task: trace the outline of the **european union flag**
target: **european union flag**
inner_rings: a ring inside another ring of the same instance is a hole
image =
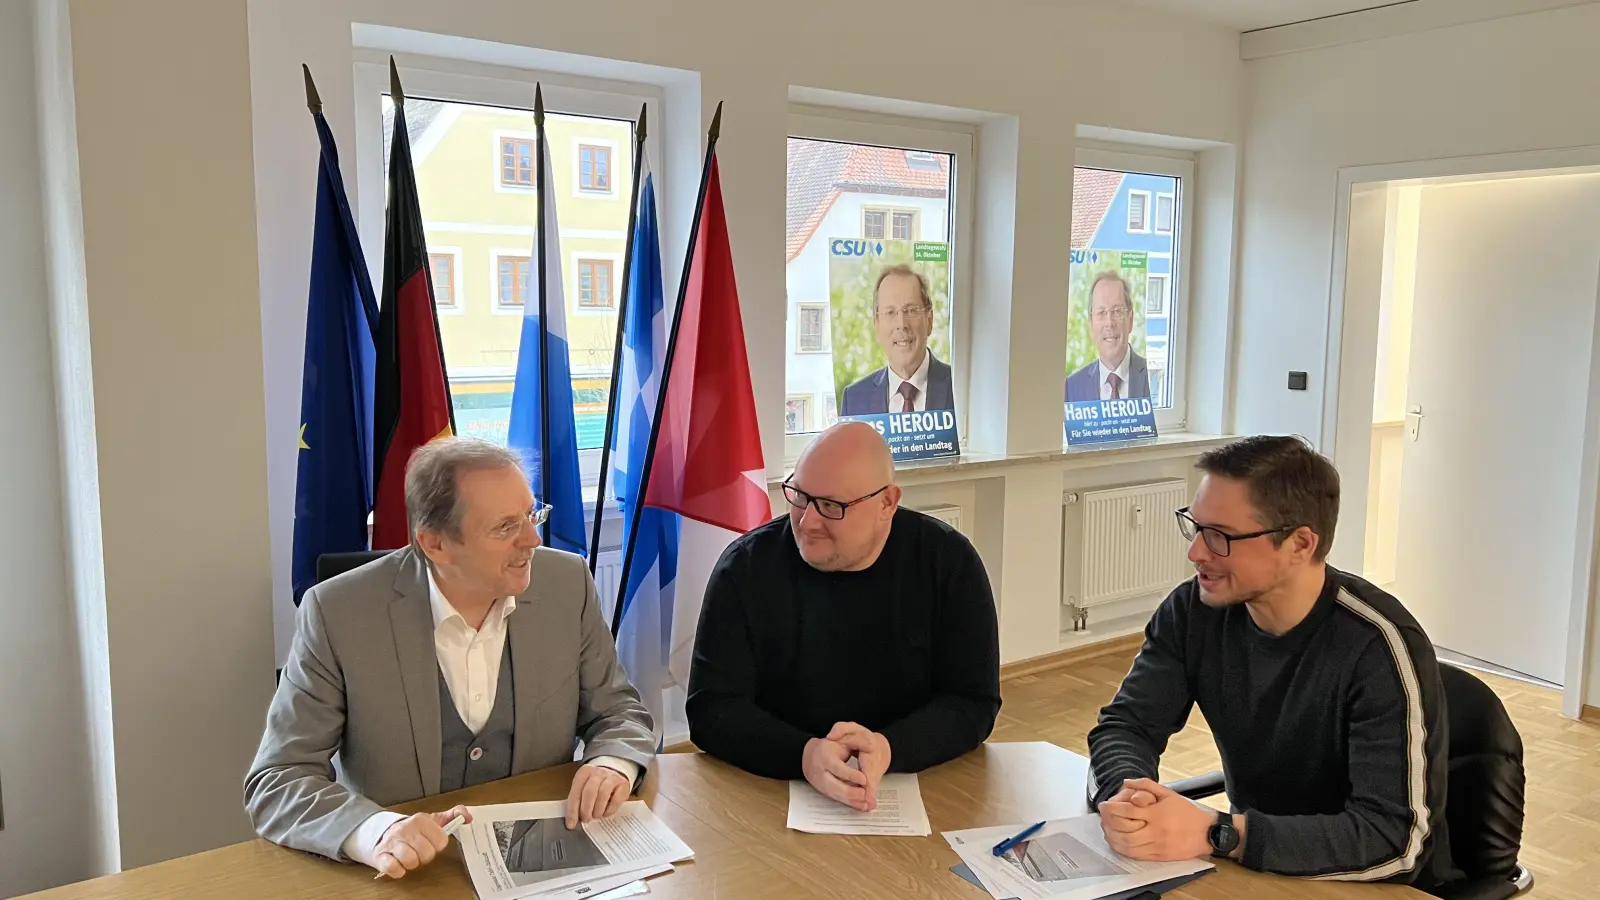
[[[373,507],[372,450],[375,354],[374,335],[379,312],[342,179],[334,139],[322,113],[313,112],[321,150],[307,312],[293,542],[292,580],[294,602],[298,605],[305,590],[315,583],[317,558],[324,553],[363,551],[368,547],[367,521]]]

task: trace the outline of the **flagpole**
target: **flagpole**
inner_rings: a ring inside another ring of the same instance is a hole
[[[633,563],[637,540],[666,404],[670,379],[678,341],[682,309],[685,299],[708,189],[711,170],[720,133],[722,106],[719,102],[710,128],[694,215],[677,293],[656,404],[636,498],[630,509],[630,525],[624,536],[624,555],[611,627],[613,639],[618,635],[624,611],[623,605]]]
[[[631,198],[621,285],[621,294],[618,304],[613,360],[607,406],[607,416],[603,441],[588,559],[591,576],[596,572],[606,491],[615,421],[621,412],[616,407],[620,388],[619,381],[623,356],[624,327],[628,308],[631,270],[635,251],[635,234],[638,218],[638,205],[642,182],[641,173],[646,136],[647,103],[642,105],[635,131],[635,144],[633,158]]]
[[[541,493],[540,502],[546,502],[549,494],[551,416],[550,411],[548,289],[546,250],[547,245],[546,196],[554,203],[553,186],[544,183],[547,146],[542,86],[536,83],[535,109],[536,137],[537,193],[538,203],[536,236],[537,275],[539,282],[539,296],[538,301],[540,354],[539,363],[539,403],[541,420],[539,465]],[[548,517],[542,526],[542,541],[548,545],[550,540],[550,524]]]

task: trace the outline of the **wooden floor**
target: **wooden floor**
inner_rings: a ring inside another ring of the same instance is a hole
[[[1482,676],[1502,698],[1524,739],[1528,780],[1526,822],[1521,861],[1535,873],[1536,887],[1526,896],[1554,900],[1592,900],[1600,896],[1600,727],[1562,718],[1559,692],[1493,676]],[[1016,677],[1002,683],[1004,705],[991,740],[1006,741],[1046,740],[1079,753],[1087,753],[1086,736],[1100,708],[1112,698],[1136,651],[1129,649],[1050,671]],[[1175,736],[1163,761],[1162,778],[1168,780],[1202,774],[1219,768],[1218,756],[1202,718],[1196,712],[1183,732]]]

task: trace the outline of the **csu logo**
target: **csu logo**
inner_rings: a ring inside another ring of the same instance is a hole
[[[882,255],[883,247],[882,243],[863,240],[835,239],[830,243],[830,254],[837,256],[866,256],[870,254]]]

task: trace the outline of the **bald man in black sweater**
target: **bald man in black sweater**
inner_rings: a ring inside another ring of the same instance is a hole
[[[996,610],[988,577],[974,548],[960,533],[934,518],[902,507],[888,447],[873,427],[855,421],[831,427],[807,448],[785,486],[791,514],[754,530],[729,546],[711,575],[698,627],[687,702],[692,741],[704,751],[762,777],[805,779],[824,795],[862,810],[875,808],[877,783],[886,772],[917,772],[977,748],[990,734],[1001,704]]]

